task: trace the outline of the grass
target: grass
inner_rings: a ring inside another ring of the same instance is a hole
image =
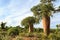
[[[34,34],[30,33],[20,33],[22,34],[18,35],[14,38],[10,37],[12,36],[5,35],[7,36],[0,35],[0,40],[13,40],[11,39],[16,40],[60,40],[60,33],[56,34],[57,33],[51,33],[48,37],[46,36],[42,33],[32,33]]]
[[[60,31],[56,32],[56,30],[55,29],[51,29],[50,35],[49,36],[45,36],[43,32],[41,32],[37,31],[39,32],[35,31],[33,33],[29,33],[24,31],[25,32],[19,32],[19,35],[14,35],[14,37],[9,35],[8,34],[9,31],[0,31],[0,40],[60,40]],[[19,29],[19,31],[20,31],[20,30]],[[12,33],[13,33],[13,32],[12,31]]]

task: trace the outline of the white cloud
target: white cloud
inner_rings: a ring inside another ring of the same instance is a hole
[[[22,6],[22,8],[19,8],[19,5],[20,5],[20,1],[19,2],[15,3],[16,2],[16,0],[15,1],[12,0],[11,3],[8,5],[8,7],[5,8],[8,9],[11,14],[11,15],[9,15],[5,19],[4,21],[8,22],[8,25],[14,25],[12,22],[16,22],[16,25],[18,25],[20,21],[21,22],[22,19],[29,16],[32,16],[33,14],[30,12],[30,9],[29,6],[28,7],[26,7],[28,5],[32,2],[32,0],[30,0],[27,2],[27,5],[25,7],[21,5]],[[18,8],[19,8],[19,9]]]
[[[2,21],[0,18],[0,22],[1,21],[7,22],[7,25],[20,25],[21,21],[22,19],[23,21],[23,18],[30,16],[34,15],[33,14],[30,10],[31,7],[35,5],[37,5],[40,0],[36,1],[38,0],[34,1],[36,0],[25,0],[27,1],[23,0],[10,0],[9,4],[5,7],[1,8],[0,9],[0,17],[1,15],[6,15],[8,16],[4,16],[6,18],[3,18],[3,16],[2,17],[3,19]],[[58,18],[57,16],[51,20],[53,21],[51,22],[54,22],[57,21],[55,22],[59,21],[60,22],[59,18],[60,16]],[[39,23],[39,26],[38,25],[37,24],[36,28],[38,26],[39,27],[40,26],[41,28],[42,26],[42,22],[40,25]],[[7,15],[7,14],[8,14],[9,15]],[[59,15],[59,14],[58,13],[58,15]],[[57,18],[57,19],[56,20],[56,18]]]
[[[16,15],[11,15],[6,17],[4,21],[9,23],[6,25],[13,25],[14,27],[14,24],[11,22],[15,22],[15,25],[18,25],[20,24],[21,20],[25,18],[26,17],[34,15],[29,11],[25,12],[20,15],[21,14],[18,15],[14,14]]]

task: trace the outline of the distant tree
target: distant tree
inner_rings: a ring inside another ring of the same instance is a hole
[[[35,18],[33,17],[26,17],[26,18],[22,20],[21,24],[24,26],[28,25],[29,29],[29,32],[33,32],[33,25],[35,22]]]
[[[5,22],[1,22],[0,26],[1,24],[1,29],[5,29],[6,22],[4,23]]]
[[[58,28],[59,27],[57,23],[56,27]]]
[[[20,28],[19,24],[18,26],[15,27]]]
[[[57,32],[60,28],[60,24],[57,24],[56,26],[57,28]]]
[[[20,28],[19,24],[18,26],[15,27],[19,30]]]
[[[9,26],[6,26],[5,29],[8,30],[9,28]]]
[[[57,34],[58,30],[58,24],[55,26],[57,27],[56,32]]]

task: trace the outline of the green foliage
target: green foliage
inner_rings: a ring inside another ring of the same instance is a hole
[[[55,0],[42,0],[40,1],[44,3],[48,2],[57,1]]]
[[[50,1],[54,1],[52,0],[42,0],[40,1],[42,2],[37,5],[32,7],[31,10],[32,11],[34,15],[37,20],[37,23],[41,23],[40,22],[42,18],[47,16],[48,17],[52,16],[50,17],[52,17],[55,11],[54,12],[55,9],[52,3],[53,2],[47,2]]]
[[[39,28],[33,28],[37,30],[32,33],[26,33],[25,31],[19,33],[19,35],[17,36],[15,35],[16,32],[18,32],[16,31],[18,28],[17,27],[13,27],[8,29],[8,31],[4,32],[3,30],[2,32],[0,31],[0,40],[12,40],[14,35],[16,37],[14,38],[15,40],[22,40],[23,39],[23,37],[27,37],[27,38],[29,37],[33,39],[35,38],[36,40],[60,40],[60,31],[57,34],[53,32],[56,32],[56,29],[51,29],[52,32],[51,33],[49,36],[46,36],[46,35],[45,36],[43,32],[40,32],[42,29]],[[11,33],[10,36],[4,33],[9,33],[10,32]],[[21,30],[24,30],[24,28],[22,29],[22,28],[19,28],[20,30],[17,31],[21,31]],[[11,30],[14,30],[11,32]],[[13,33],[13,36],[11,35]],[[4,34],[6,35],[4,36]],[[37,32],[37,31],[39,31]],[[40,30],[40,31],[39,30]],[[15,31],[15,32],[14,32]]]
[[[8,31],[8,35],[13,36],[19,35],[19,30],[16,28],[10,28]]]
[[[32,33],[20,33],[19,35],[23,37],[34,37],[34,34]]]
[[[53,5],[50,3],[45,3],[47,4],[42,3],[40,4],[38,4],[38,5],[31,8],[31,10],[36,17],[39,16],[40,20],[43,16],[48,16],[46,15],[51,16],[52,16],[52,11],[54,11]]]
[[[16,40],[24,40],[19,36],[18,37],[17,35]]]
[[[29,37],[34,37],[34,34],[32,33],[27,33],[26,36]]]
[[[19,36],[24,37],[25,37],[26,33],[19,33]]]
[[[27,27],[25,26],[29,27],[29,32],[33,32],[33,25],[34,23],[35,25],[36,21],[34,17],[26,17],[26,18],[22,20],[21,24],[23,25],[21,26],[24,26]]]
[[[25,33],[28,33],[29,26],[27,24],[24,28]]]
[[[29,23],[32,24],[36,23],[35,22],[35,18],[33,17],[28,17],[24,19],[23,19],[21,23],[23,26],[29,25]]]
[[[55,36],[57,35],[52,33],[48,36],[50,40],[56,40],[57,37]]]
[[[34,28],[34,32],[38,32],[39,33],[43,32],[43,29],[41,28]]]
[[[34,33],[34,36],[41,39],[43,34],[44,33]]]
[[[60,5],[57,10],[57,12],[60,12]]]
[[[2,35],[0,35],[0,40],[2,40]]]
[[[53,4],[52,1],[55,1],[55,0],[40,0],[40,3],[37,5],[32,7],[31,10],[33,13],[36,19],[37,18],[38,19],[38,22],[41,22],[39,20],[41,20],[42,18],[47,18],[46,20],[48,20],[49,21],[49,24],[48,24],[49,26],[48,27],[50,27],[50,15],[52,17],[56,10],[55,9]],[[48,32],[46,32],[47,30],[45,30],[46,33],[48,33]],[[44,19],[42,20],[46,22]],[[60,9],[57,10],[60,11]],[[47,24],[45,23],[45,24]],[[48,19],[49,19],[49,20]],[[45,28],[45,27],[44,27]]]
[[[5,27],[6,23],[1,22],[1,29],[5,29]]]
[[[4,36],[0,34],[0,40],[12,40],[12,37],[5,35],[7,36]]]

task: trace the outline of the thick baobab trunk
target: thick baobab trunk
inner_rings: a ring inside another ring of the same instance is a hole
[[[29,27],[29,33],[33,32],[33,24],[30,24]]]
[[[44,31],[44,33],[45,35],[49,35],[50,31],[50,17],[48,16],[44,17],[43,16],[42,20]]]

